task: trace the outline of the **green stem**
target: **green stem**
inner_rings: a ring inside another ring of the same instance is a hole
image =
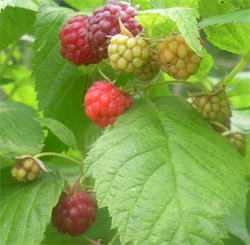
[[[109,245],[113,245],[113,244],[118,237],[119,235],[117,232],[112,239],[108,244]]]
[[[233,70],[228,74],[224,80],[224,84],[226,85],[230,84],[231,81],[237,74],[238,73],[243,69],[248,62],[250,58],[250,50],[245,54],[244,54],[241,60],[238,64],[239,65],[235,66]]]
[[[209,92],[211,90],[209,86],[207,85],[206,81],[203,80],[201,79],[200,78],[202,86],[204,91],[207,92]]]
[[[38,158],[46,156],[54,156],[64,158],[76,163],[82,166],[83,164],[84,163],[74,158],[70,157],[69,156],[58,153],[52,152],[43,152],[38,154],[32,157],[34,158]]]
[[[9,61],[12,56],[15,49],[17,45],[18,41],[16,41],[16,42],[12,44],[10,48],[6,58],[1,69],[0,76],[3,76],[7,68]]]
[[[219,127],[225,131],[225,132],[229,132],[229,129],[220,123],[212,121],[209,122]]]

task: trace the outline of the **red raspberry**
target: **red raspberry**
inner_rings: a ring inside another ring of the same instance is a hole
[[[124,112],[132,103],[132,98],[130,95],[123,92],[112,84],[105,81],[97,81],[89,88],[86,94],[85,99],[85,108],[86,114],[90,117],[92,121],[96,122],[97,126],[104,127],[115,122],[117,116]]]
[[[100,62],[101,58],[100,58],[94,54],[92,48],[87,44],[86,39],[87,30],[86,29],[86,25],[88,18],[88,16],[84,15],[77,15],[69,20],[63,27],[59,34],[60,39],[62,40],[61,43],[61,50],[60,52],[63,57],[68,60],[76,64],[77,65],[82,65],[82,64],[86,66],[90,64],[95,64]]]
[[[59,200],[57,204],[52,211],[52,222],[59,232],[64,233],[68,233],[73,236],[76,236],[84,233],[92,224],[95,221],[96,217],[97,204],[96,199],[86,192],[82,191],[83,192],[77,192],[70,194],[63,193]]]
[[[138,22],[135,18],[137,15],[137,8],[132,7],[129,3],[123,1],[119,2],[113,1],[108,1],[105,5],[95,10],[93,14],[89,19],[87,25],[87,29],[88,31],[87,36],[87,40],[88,44],[92,47],[99,56],[103,58],[107,58],[108,56],[107,52],[108,42],[110,37],[120,33],[121,32],[119,24],[119,18],[120,18],[124,26],[135,36],[143,30],[142,26]]]

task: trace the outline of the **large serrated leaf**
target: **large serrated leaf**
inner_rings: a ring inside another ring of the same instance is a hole
[[[107,129],[103,136],[99,138],[86,159],[87,164],[84,170],[93,175],[96,180],[95,185],[99,206],[107,206],[112,217],[113,227],[118,227],[122,243],[132,240],[136,244],[222,244],[220,238],[225,237],[226,233],[223,223],[223,215],[228,213],[228,206],[235,204],[244,205],[246,199],[245,195],[247,190],[244,178],[244,170],[240,163],[241,158],[232,145],[225,139],[212,130],[208,123],[182,98],[174,97],[160,97],[152,100],[144,99],[135,102],[131,108],[124,114],[120,116],[114,126]]]
[[[17,244],[20,245],[32,245],[36,242],[41,241],[47,224],[50,220],[51,213],[52,209],[56,204],[61,193],[63,185],[63,181],[56,173],[46,173],[38,180],[28,183],[22,183],[17,181],[11,176],[9,167],[0,170],[1,177],[1,190],[0,213],[0,244],[11,245]]]
[[[47,6],[47,2],[43,1],[39,8],[36,24],[37,31],[36,34],[36,40],[34,44],[34,49],[35,53],[33,61],[34,66],[33,71],[33,75],[36,80],[36,89],[38,93],[39,106],[44,112],[44,116],[58,120],[67,126],[74,134],[77,138],[77,142],[80,147],[83,141],[86,124],[89,122],[84,112],[84,108],[83,104],[88,80],[88,75],[79,70],[75,65],[62,58],[60,54],[60,40],[58,36],[59,32],[63,25],[72,15],[76,15],[76,13],[68,9],[55,6]],[[60,141],[56,141],[55,137],[49,135],[46,144],[51,146],[49,150],[60,151],[63,147]],[[89,71],[91,68],[87,67]]]
[[[214,25],[205,27],[204,30],[208,37],[208,40],[212,42],[216,46],[220,48],[231,52],[240,54],[242,53],[246,53],[249,49],[250,35],[249,37],[250,28],[250,24],[236,23],[228,23],[221,25]],[[199,7],[200,15],[204,18],[208,18],[214,16],[222,15],[231,13],[231,15],[235,16],[235,11],[239,11],[239,8],[250,8],[250,2],[247,0],[235,0],[219,1],[215,1],[199,0]]]
[[[39,152],[42,146],[41,142],[43,138],[42,130],[38,122],[34,121],[33,118],[37,116],[34,109],[23,104],[18,102],[6,101],[0,101],[0,154],[16,153],[27,154],[34,154]]]

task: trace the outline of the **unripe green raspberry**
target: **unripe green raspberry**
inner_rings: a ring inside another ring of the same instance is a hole
[[[122,34],[118,34],[113,37],[112,37],[110,45],[108,47],[108,55],[110,62],[110,63],[114,70],[121,71],[129,73],[132,72],[136,72],[139,68],[143,66],[149,58],[150,54],[150,49],[146,42],[143,38],[135,37],[129,37],[128,35]]]
[[[148,60],[143,66],[136,71],[136,76],[139,80],[144,81],[149,81],[155,78],[159,72],[160,68],[157,59],[158,58],[157,53],[155,53],[151,50],[149,59]]]
[[[246,144],[245,135],[244,135],[240,133],[234,133],[230,134],[226,135],[226,136],[230,141],[231,142],[234,144],[238,152],[243,156],[245,156],[246,152]]]
[[[41,176],[43,172],[43,170],[38,163],[37,159],[31,158],[33,157],[25,156],[27,157],[22,157],[17,160],[11,171],[11,175],[19,181],[23,182],[28,181],[32,181]]]
[[[195,53],[186,43],[181,34],[171,39],[162,43],[159,49],[159,62],[161,70],[165,72],[176,79],[180,79],[185,80],[189,78],[192,75],[196,73],[199,67],[202,58]]]
[[[210,93],[200,93],[192,94],[190,95],[193,104],[203,117],[210,121],[219,122],[221,123],[231,116],[230,102],[229,101],[225,92],[224,88],[219,90],[216,86],[213,91]]]

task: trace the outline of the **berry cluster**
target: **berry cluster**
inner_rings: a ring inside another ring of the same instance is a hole
[[[37,160],[34,159],[30,157],[26,157],[18,159],[12,168],[11,173],[11,175],[19,181],[23,182],[28,181],[32,181],[39,177],[43,174],[43,171]]]
[[[143,30],[142,26],[138,22],[135,18],[137,15],[137,8],[133,7],[128,3],[123,1],[119,2],[113,1],[109,1],[103,6],[95,10],[93,14],[89,19],[87,25],[87,31],[88,29],[87,37],[87,41],[89,44],[95,51],[99,56],[103,58],[107,58],[107,50],[109,43],[109,39],[110,37],[120,33],[121,31],[119,23],[119,18],[123,24],[126,28],[128,30],[135,36]]]
[[[72,236],[82,235],[92,224],[95,221],[96,217],[97,203],[95,198],[91,196],[88,192],[81,191],[79,192],[71,193],[63,192],[57,204],[52,211],[52,223],[57,229],[61,233],[68,233]]]
[[[153,40],[148,38],[142,37],[141,33],[143,29],[136,19],[138,7],[132,7],[129,3],[122,1],[118,2],[111,0],[101,7],[95,10],[90,17],[82,14],[74,17],[65,24],[60,32],[59,36],[61,40],[61,52],[62,56],[77,65],[86,65],[98,63],[103,59],[108,58],[113,69],[120,72],[134,73],[139,80],[144,81],[150,81],[156,77],[160,69],[177,79],[186,79],[191,75],[195,73],[199,67],[201,59],[186,43],[182,35],[174,35],[172,39],[165,41],[159,40],[152,44]],[[100,127],[104,127],[109,124],[113,124],[117,116],[124,112],[132,103],[132,99],[129,94],[122,92],[111,83],[104,81],[97,81],[90,87],[85,96],[85,110],[87,115]],[[158,45],[160,41],[162,44]]]
[[[95,10],[91,17],[81,14],[70,19],[63,27],[59,34],[61,41],[61,53],[63,57],[77,65],[86,65],[99,63],[104,58],[108,58],[107,50],[110,38],[115,35],[120,33],[119,19],[122,21],[124,26],[134,35],[136,35],[144,29],[142,27],[135,18],[137,14],[137,8],[132,7],[129,3],[123,1],[119,2],[113,1],[109,1],[103,6]]]

